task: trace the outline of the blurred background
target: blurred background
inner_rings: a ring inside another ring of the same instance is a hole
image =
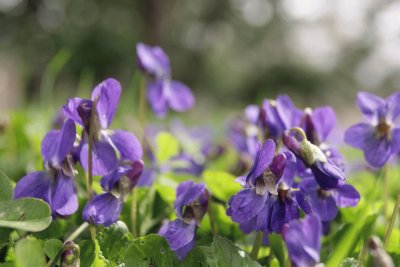
[[[123,102],[127,109],[136,110],[138,90],[135,80],[135,46],[138,41],[162,46],[170,57],[174,78],[183,81],[192,88],[197,98],[197,106],[186,115],[205,122],[217,114],[226,114],[232,110],[239,111],[250,103],[259,103],[263,97],[273,98],[282,93],[291,94],[299,107],[329,104],[336,108],[344,124],[349,123],[349,112],[354,111],[353,104],[357,90],[369,90],[385,97],[400,87],[400,2],[380,0],[232,0],[221,1],[209,0],[196,1],[174,0],[118,1],[92,0],[0,0],[0,111],[27,109],[40,103],[55,110],[70,97],[77,95],[86,98],[95,84],[110,76],[120,80],[126,93]],[[206,110],[210,116],[202,116]]]

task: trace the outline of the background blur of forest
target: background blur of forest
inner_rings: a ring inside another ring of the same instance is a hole
[[[331,104],[338,110],[344,121],[348,120],[345,112],[352,111],[356,92],[360,90],[368,90],[384,96],[400,88],[400,2],[380,0],[239,0],[216,1],[212,0],[191,1],[183,0],[121,0],[117,1],[71,0],[0,0],[0,110],[18,110],[37,103],[56,105],[64,103],[66,98],[76,95],[87,96],[94,84],[110,76],[120,80],[125,90],[135,90],[135,44],[141,41],[162,46],[171,58],[173,77],[186,83],[192,88],[197,98],[198,105],[192,112],[193,116],[212,110],[240,110],[248,103],[257,103],[264,97],[274,98],[279,93],[289,93],[297,102],[298,106]],[[135,92],[130,99],[124,99],[124,103],[136,106]],[[204,122],[208,116],[201,116]]]

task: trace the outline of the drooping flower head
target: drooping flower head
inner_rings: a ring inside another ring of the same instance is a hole
[[[41,148],[42,156],[44,161],[45,171],[32,172],[22,178],[17,184],[14,190],[14,198],[31,197],[39,198],[47,202],[51,208],[53,216],[59,215],[64,216],[73,214],[78,209],[78,201],[74,179],[75,173],[73,156],[72,156],[76,134],[75,123],[71,120],[66,120],[60,130],[52,130],[46,135],[42,142]]]
[[[294,128],[290,131],[285,131],[283,135],[283,141],[286,147],[292,151],[302,162],[306,168],[310,168],[317,182],[321,188],[325,190],[330,189],[336,188],[341,185],[345,184],[346,177],[342,169],[338,166],[329,158],[328,158],[320,148],[308,141],[304,132],[301,128]],[[296,137],[292,135],[292,131],[300,135],[300,142]]]
[[[290,190],[295,172],[296,164],[295,156],[290,152],[280,153],[275,156],[276,145],[270,138],[260,147],[257,154],[252,168],[247,176],[239,179],[245,188],[235,195],[229,200],[229,206],[227,213],[234,221],[239,223],[242,230],[246,233],[253,231],[262,231],[266,233],[275,232],[280,232],[284,223],[299,217],[298,207]]]
[[[307,267],[314,266],[320,262],[321,239],[322,233],[322,224],[320,218],[315,214],[305,216],[302,220],[294,220],[285,225],[282,235],[285,241],[290,259],[294,267]]]
[[[204,184],[201,183],[197,184],[191,181],[185,181],[178,186],[176,193],[176,198],[174,205],[175,212],[178,218],[174,221],[164,223],[158,233],[166,238],[170,246],[171,250],[175,251],[180,259],[183,259],[186,255],[195,245],[195,236],[197,227],[200,225],[201,221],[207,210],[208,206],[209,193]]]
[[[110,78],[97,85],[92,92],[91,99],[71,98],[64,107],[64,113],[66,117],[73,120],[84,128],[83,134],[80,146],[79,157],[80,162],[86,171],[88,170],[88,156],[89,148],[88,141],[90,128],[93,131],[93,175],[105,175],[117,169],[120,160],[122,161],[127,160],[133,162],[141,159],[142,155],[142,148],[136,137],[128,131],[118,130],[108,130],[117,108],[121,92],[121,87],[119,82]],[[95,109],[92,117],[92,107],[96,106]],[[119,159],[117,156],[118,151]]]
[[[117,221],[120,215],[122,207],[124,201],[136,185],[143,170],[143,161],[135,161],[133,162],[125,163],[120,166],[114,171],[102,177],[101,181],[101,185],[105,193],[95,196],[91,201],[87,203],[83,211],[83,219],[88,222],[92,221],[95,225],[101,224],[105,226],[108,226]]]
[[[368,122],[364,122],[353,125],[345,132],[345,142],[350,145],[363,151],[365,159],[371,166],[379,168],[383,166],[388,160],[390,156],[399,152],[400,150],[400,129],[397,120],[400,114],[400,93],[398,92],[388,97],[386,100],[367,92],[358,92],[356,104]]]
[[[178,81],[171,79],[171,72],[169,59],[165,52],[158,46],[152,47],[142,43],[138,43],[136,49],[137,64],[141,70],[150,76],[151,80],[147,86],[147,98],[151,106],[154,113],[159,117],[164,117],[167,113],[169,108],[178,112],[183,112],[189,110],[194,105],[195,99],[189,87]]]

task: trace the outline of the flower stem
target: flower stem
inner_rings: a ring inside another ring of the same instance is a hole
[[[65,239],[65,241],[72,241],[80,235],[89,225],[87,222],[85,222],[79,226],[72,234]]]
[[[96,98],[93,102],[91,112],[88,137],[88,168],[87,185],[87,189],[88,199],[89,203],[92,200],[93,196],[93,185],[92,187],[93,181],[93,154],[92,156],[93,149],[94,129],[94,125],[95,115],[98,98]],[[94,226],[92,222],[90,224],[90,231],[92,240],[95,240],[96,236],[96,231]]]
[[[134,187],[131,193],[131,231],[134,239],[138,237],[137,228],[137,196],[135,188]]]
[[[254,260],[256,261],[258,258],[258,254],[261,246],[263,234],[261,231],[258,231],[256,236],[251,253],[250,252],[250,257]]]
[[[146,143],[145,129],[146,123],[146,111],[147,107],[146,102],[146,93],[145,82],[143,77],[142,75],[139,79],[139,109],[138,113],[139,115],[139,119],[142,129],[142,144],[145,145]],[[137,191],[134,187],[131,193],[131,207],[130,211],[131,211],[130,215],[131,223],[131,231],[134,238],[138,238],[137,217],[137,193],[134,191]]]
[[[214,217],[212,213],[212,199],[211,194],[209,194],[208,200],[208,204],[207,211],[209,216],[211,231],[214,238],[216,235],[216,229]]]
[[[398,212],[399,214],[400,204],[400,194],[398,194],[396,202],[391,216],[390,222],[387,229],[384,240],[383,247],[385,249],[387,248],[390,238],[392,232],[396,219]]]
[[[384,198],[383,211],[385,222],[387,223],[388,221],[387,206],[389,194],[388,191],[388,182],[389,164],[385,164],[383,168],[383,186],[384,186],[383,190]]]

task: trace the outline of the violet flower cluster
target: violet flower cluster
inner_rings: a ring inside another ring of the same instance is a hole
[[[177,218],[173,221],[165,222],[159,230],[159,234],[165,237],[170,245],[170,249],[176,252],[179,259],[183,259],[189,251],[193,249],[195,245],[195,238],[197,227],[200,226],[202,219],[207,211],[209,203],[209,193],[204,184],[200,183],[197,184],[192,181],[185,181],[179,185],[176,191],[176,198],[174,203],[174,207]]]
[[[320,230],[323,225],[326,231],[329,222],[336,218],[339,207],[356,206],[361,196],[354,187],[346,183],[346,177],[342,157],[337,149],[328,143],[328,139],[336,124],[335,112],[329,107],[320,107],[313,110],[308,108],[303,111],[296,107],[288,96],[280,96],[275,100],[264,100],[261,107],[251,106],[246,109],[246,122],[241,137],[239,131],[234,132],[235,139],[244,144],[251,144],[258,143],[252,166],[246,176],[237,179],[245,188],[230,198],[227,213],[234,221],[239,223],[241,229],[246,233],[254,231],[261,231],[266,236],[273,232],[282,234],[285,228],[289,225],[291,235],[308,235],[310,239],[311,249],[318,252],[318,256],[311,255],[317,264],[319,257],[320,242],[313,242],[320,239],[320,231],[307,230],[305,234],[298,225],[315,224]],[[298,258],[295,254],[299,252],[298,245],[292,243],[287,233],[285,240],[294,266],[312,266],[303,263],[310,261],[306,258]],[[298,222],[301,210],[312,217],[306,217],[303,223]],[[264,137],[266,141],[261,142]]]
[[[120,214],[123,201],[136,184],[143,170],[142,153],[141,145],[135,136],[128,131],[120,130],[110,130],[109,128],[117,108],[121,92],[121,87],[118,81],[111,79],[107,79],[95,87],[92,93],[91,99],[73,98],[69,99],[66,105],[62,107],[63,116],[57,116],[57,124],[62,124],[61,130],[51,130],[42,141],[42,155],[44,162],[45,171],[31,173],[25,176],[17,183],[14,193],[14,198],[31,197],[39,198],[49,203],[54,217],[71,215],[77,211],[78,205],[77,190],[75,180],[76,171],[75,165],[78,161],[85,170],[89,172],[89,138],[93,138],[92,161],[93,165],[92,171],[93,175],[103,176],[100,183],[105,193],[96,196],[86,205],[83,211],[84,220],[108,226],[117,220]],[[77,136],[76,125],[82,126],[82,134]]]
[[[147,86],[147,99],[154,113],[160,118],[165,116],[170,108],[175,111],[182,112],[189,110],[195,104],[195,99],[189,87],[182,82],[171,79],[171,68],[169,59],[163,49],[157,46],[152,47],[142,43],[138,43],[136,48],[137,56],[137,64],[140,70],[149,76],[150,80]]]

